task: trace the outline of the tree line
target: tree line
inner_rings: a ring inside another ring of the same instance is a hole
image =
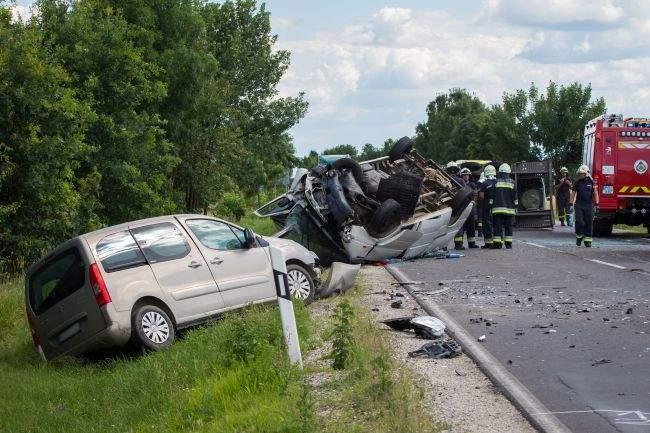
[[[287,131],[303,117],[308,107],[302,93],[291,97],[278,98],[277,85],[289,65],[289,52],[275,49],[268,11],[253,0],[226,1],[220,4],[197,0],[134,0],[119,2],[108,0],[37,0],[32,18],[25,22],[13,19],[7,4],[0,0],[0,269],[16,270],[68,237],[107,225],[178,211],[199,212],[226,193],[251,194],[282,175],[294,162],[294,147]]]
[[[555,167],[563,165],[573,166],[580,162],[584,128],[587,122],[606,111],[604,98],[593,99],[591,86],[578,83],[559,85],[551,81],[543,92],[533,83],[529,88],[504,93],[500,103],[489,106],[467,89],[457,88],[437,95],[426,107],[426,120],[416,126],[414,140],[416,149],[425,156],[441,163],[453,160],[468,159],[496,160],[513,162],[551,159]],[[338,145],[325,150],[323,154],[347,154],[360,160],[376,158],[387,154],[394,141],[391,137],[380,148],[366,143],[359,152],[356,146],[350,144]],[[317,153],[313,151],[300,161],[305,167],[317,161]]]

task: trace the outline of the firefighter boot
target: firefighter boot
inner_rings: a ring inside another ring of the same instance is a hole
[[[505,244],[505,248],[508,249],[512,249],[512,242],[510,241],[506,241]]]
[[[590,248],[592,243],[592,238],[590,237],[586,237],[585,235],[584,242],[584,246],[588,248]]]
[[[577,246],[581,246],[582,242],[582,236],[578,236],[577,238],[576,236],[576,244]]]
[[[558,218],[560,219],[561,226],[564,227],[565,225],[565,219],[562,217]]]
[[[462,243],[458,242],[455,242],[455,250],[463,250],[465,249]]]
[[[492,245],[492,249],[500,249],[502,248],[502,244],[501,241],[494,241]]]

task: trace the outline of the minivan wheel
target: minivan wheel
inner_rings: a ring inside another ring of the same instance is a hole
[[[294,264],[289,264],[287,267],[287,280],[292,298],[302,300],[306,304],[313,302],[315,298],[315,288],[313,280],[309,272],[301,266]]]
[[[134,340],[142,346],[152,350],[161,350],[167,348],[173,343],[175,336],[175,332],[173,323],[165,311],[158,307],[151,305],[145,305],[138,308],[134,313],[132,317],[133,323],[132,325]]]

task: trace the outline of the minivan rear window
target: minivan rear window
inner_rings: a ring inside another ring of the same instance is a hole
[[[129,231],[123,231],[108,236],[102,239],[96,246],[96,251],[103,268],[107,272],[111,272],[146,264],[145,257]]]
[[[43,313],[56,304],[82,287],[85,283],[86,267],[77,248],[71,248],[49,261],[32,275],[29,281],[29,301],[32,309],[36,315]]]

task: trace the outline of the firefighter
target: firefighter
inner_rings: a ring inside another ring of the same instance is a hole
[[[482,222],[482,214],[483,216],[482,209],[483,203],[479,199],[479,193],[481,189],[482,185],[486,178],[485,177],[484,171],[482,171],[476,184],[476,198],[475,202],[476,204],[475,208],[477,217],[476,218],[476,233],[477,237],[483,237]]]
[[[464,181],[459,175],[460,168],[458,166],[455,161],[449,161],[446,166],[446,170],[456,182],[460,184],[461,188],[462,187],[466,186]]]
[[[494,232],[493,249],[500,249],[503,242],[508,250],[512,248],[514,218],[517,201],[514,181],[510,178],[511,168],[506,162],[500,165],[494,186],[492,211]]]
[[[477,248],[475,236],[475,226],[476,216],[474,207],[469,215],[460,231],[454,236],[455,250],[463,250],[464,235],[466,232],[467,236],[468,248]],[[471,171],[466,167],[459,171],[462,179],[466,185],[471,187],[476,192],[476,184],[470,180]]]
[[[493,246],[493,234],[492,211],[494,186],[496,182],[496,168],[492,165],[487,165],[484,169],[483,173],[485,178],[480,187],[479,194],[479,202],[481,205],[481,216],[484,240],[484,245],[480,248],[487,249],[491,249]]]
[[[599,200],[597,189],[586,165],[581,165],[577,171],[578,177],[572,188],[572,192],[571,203],[574,209],[575,215],[576,246],[580,246],[584,240],[584,247],[591,247],[592,241],[593,221],[595,213],[595,208],[598,206]]]
[[[568,177],[568,170],[565,166],[560,169],[560,178],[557,179],[555,187],[556,199],[556,204],[558,209],[558,213],[561,226],[565,226],[565,218],[567,220],[570,204],[571,189],[573,185],[571,181]]]

